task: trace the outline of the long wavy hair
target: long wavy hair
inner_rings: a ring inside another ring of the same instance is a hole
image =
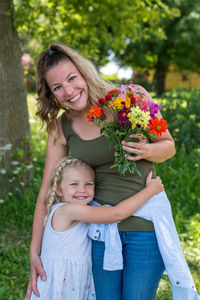
[[[104,97],[107,91],[108,91],[117,87],[110,82],[102,78],[101,77],[93,63],[73,49],[67,46],[60,43],[56,43],[51,45],[50,47],[39,55],[37,63],[37,90],[38,98],[36,99],[38,103],[38,109],[36,113],[41,119],[43,123],[46,122],[46,129],[49,134],[53,135],[55,139],[57,135],[56,120],[60,109],[65,109],[69,117],[69,113],[66,108],[62,107],[54,96],[49,87],[47,83],[46,77],[46,73],[53,67],[65,60],[69,60],[74,64],[85,80],[88,86],[89,96],[88,102],[91,106],[95,105],[99,97]]]

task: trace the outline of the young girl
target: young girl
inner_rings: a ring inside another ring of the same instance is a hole
[[[146,187],[135,195],[113,207],[106,207],[104,206],[98,207],[86,205],[91,202],[94,196],[94,172],[92,168],[81,160],[65,157],[59,161],[54,170],[52,176],[49,190],[46,197],[48,213],[48,217],[43,238],[41,254],[41,260],[47,276],[47,281],[42,281],[38,276],[38,290],[40,294],[40,299],[45,300],[64,300],[68,299],[75,300],[96,300],[91,265],[91,241],[88,235],[89,223],[108,223],[119,221],[129,216],[146,202],[150,198],[155,194],[161,192],[163,189],[162,181],[157,177],[151,180],[152,172],[149,173],[146,180]],[[32,292],[31,300],[39,298]]]

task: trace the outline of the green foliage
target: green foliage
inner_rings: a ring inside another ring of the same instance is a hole
[[[169,129],[176,143],[176,147],[180,148],[183,146],[186,150],[187,153],[191,152],[192,150],[200,148],[200,99],[200,90],[195,90],[187,91],[183,89],[177,89],[165,93],[162,98],[159,102],[163,106],[162,113],[164,117],[169,123]]]
[[[178,148],[177,151],[176,156],[169,160],[164,163],[158,164],[156,166],[157,173],[160,175],[165,185],[165,187],[168,197],[170,200],[175,221],[178,228],[180,232],[184,232],[187,228],[186,227],[186,219],[200,211],[200,187],[199,183],[200,165],[200,151],[197,150],[187,154],[184,148]]]
[[[160,61],[166,70],[170,64],[176,65],[181,69],[199,72],[200,59],[198,54],[200,50],[200,37],[199,33],[200,27],[200,4],[198,0],[193,1],[187,0],[180,0],[174,1],[170,0],[166,0],[161,3],[169,8],[170,8],[173,13],[173,18],[169,17],[163,16],[157,21],[164,36],[159,36],[151,30],[152,26],[151,21],[141,24],[141,27],[144,32],[149,32],[148,36],[144,34],[138,37],[132,36],[127,36],[127,43],[124,49],[126,51],[119,51],[117,55],[118,59],[121,63],[123,65],[133,66],[133,68],[148,69],[154,69]]]
[[[151,20],[140,24],[140,29],[143,33],[138,36],[130,33],[127,36],[126,42],[123,48],[116,49],[115,53],[117,62],[122,66],[130,66],[134,69],[139,70],[143,72],[150,69],[155,69],[154,80],[154,88],[160,97],[164,91],[165,77],[170,65],[174,65],[179,70],[198,72],[200,71],[200,58],[199,54],[200,50],[200,37],[199,33],[200,27],[200,2],[197,0],[192,1],[188,0],[179,0],[175,1],[169,0],[162,1],[163,6],[167,5],[168,10],[170,8],[172,15],[167,17],[162,15],[161,16],[158,21],[159,29],[162,33],[160,36],[152,30],[152,24]]]
[[[158,21],[162,18],[171,18],[175,12],[159,0],[150,1],[134,0],[126,0],[122,1],[116,0],[105,0],[97,1],[91,0],[87,1],[67,0],[59,0],[55,1],[51,0],[14,0],[14,14],[15,26],[22,40],[25,45],[24,49],[29,49],[35,56],[49,43],[60,41],[69,44],[78,49],[84,54],[93,57],[98,65],[104,65],[111,51],[115,52],[126,48],[127,41],[134,36],[138,38],[144,35],[148,36],[149,32],[143,30],[141,24],[146,24],[147,22],[151,24],[151,32],[163,39],[164,33]]]

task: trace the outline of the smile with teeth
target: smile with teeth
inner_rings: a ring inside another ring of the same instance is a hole
[[[73,98],[68,101],[72,103],[74,102],[80,98],[81,94],[82,93],[79,94]]]
[[[88,197],[86,196],[76,196],[75,198],[79,200],[84,200]]]

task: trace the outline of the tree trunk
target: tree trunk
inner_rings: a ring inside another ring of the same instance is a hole
[[[5,173],[5,170],[10,168],[13,157],[13,153],[15,153],[15,157],[20,158],[20,162],[28,161],[29,157],[29,144],[30,130],[27,106],[26,97],[26,89],[24,81],[24,75],[21,60],[21,51],[18,36],[13,24],[13,14],[12,5],[9,0],[1,0],[0,3],[0,126],[1,130],[0,139],[0,168],[1,174]],[[10,151],[5,146],[9,144],[13,145]]]
[[[164,93],[165,89],[165,81],[167,69],[164,65],[161,60],[158,60],[158,62],[156,66],[156,69],[154,75],[155,89],[158,96],[160,96]]]

